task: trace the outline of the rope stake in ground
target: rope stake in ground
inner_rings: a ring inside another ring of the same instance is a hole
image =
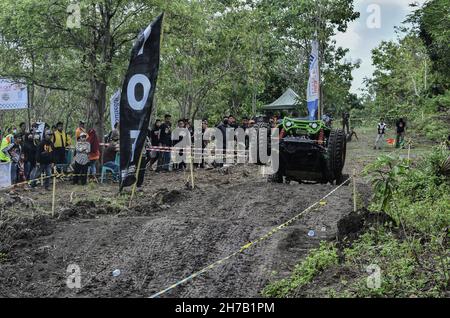
[[[53,187],[52,200],[52,217],[54,217],[55,211],[55,201],[56,197],[55,199],[56,191],[56,173],[54,173],[53,180],[53,185],[52,189]]]
[[[177,282],[163,290],[150,296],[149,298],[156,298],[162,295],[184,283],[191,280],[196,277],[209,270],[214,268],[218,265],[250,248],[258,243],[268,239],[276,233],[288,226],[303,215],[317,206],[322,206],[326,204],[326,199],[336,192],[339,189],[352,179],[352,177],[350,177],[342,183],[318,201],[308,207],[298,214],[282,224],[274,228],[266,234],[258,239],[244,245],[237,251],[211,264],[181,280]]]
[[[357,205],[356,190],[356,169],[353,169],[353,174],[352,178],[353,184],[353,210],[356,214],[357,209]]]

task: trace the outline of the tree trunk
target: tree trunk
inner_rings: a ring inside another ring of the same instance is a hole
[[[93,120],[94,120],[93,125],[95,129],[100,140],[103,141],[104,139],[104,121],[106,105],[106,89],[107,87],[105,83],[96,80],[94,90],[94,106],[93,104],[95,110]]]

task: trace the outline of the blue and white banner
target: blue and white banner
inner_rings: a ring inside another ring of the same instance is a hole
[[[28,107],[28,103],[27,86],[7,79],[0,79],[0,110],[23,109]]]
[[[315,120],[317,116],[317,112],[319,105],[320,84],[319,71],[319,46],[317,41],[312,41],[312,49],[310,57],[309,76],[307,91],[307,106],[309,114],[309,120]]]
[[[120,103],[121,93],[119,88],[112,96],[110,100],[110,108],[111,124],[112,130],[114,129],[114,125],[120,121]]]
[[[0,163],[0,189],[2,188],[6,188],[11,186],[11,164],[10,162],[8,163]]]

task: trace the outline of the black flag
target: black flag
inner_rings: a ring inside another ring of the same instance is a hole
[[[139,36],[132,49],[130,63],[123,85],[120,103],[120,162],[121,180],[120,189],[132,185],[137,181],[135,176],[141,154],[145,141],[151,113],[153,106],[153,98],[155,91],[159,67],[160,53],[160,42],[163,14],[161,14],[158,18],[147,27]]]

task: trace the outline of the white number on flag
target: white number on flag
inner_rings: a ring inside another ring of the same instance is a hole
[[[130,162],[133,162],[134,158],[134,155],[137,141],[140,131],[138,130],[130,130],[130,137],[132,144],[131,158]]]
[[[151,83],[147,76],[140,74],[135,74],[130,78],[127,88],[127,92],[128,102],[131,108],[139,111],[143,109],[147,101],[148,97],[151,87]],[[140,101],[136,101],[135,90],[137,84],[141,84],[143,87],[143,96]]]

